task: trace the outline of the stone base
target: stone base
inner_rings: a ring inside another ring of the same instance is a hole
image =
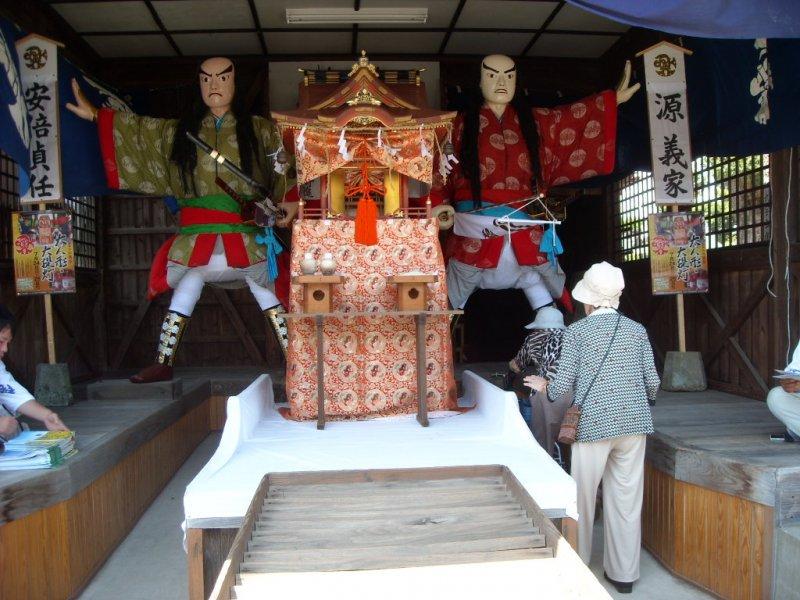
[[[661,385],[661,389],[668,391],[687,392],[703,391],[707,389],[707,382],[702,358],[700,352],[687,352],[669,351],[666,355]]]
[[[49,364],[43,363],[37,365],[36,372],[34,396],[39,403],[46,406],[68,406],[73,403],[73,395],[69,372],[67,364],[63,363]]]
[[[87,388],[87,397],[91,400],[128,400],[151,399],[170,399],[179,398],[182,393],[182,378],[175,378],[169,381],[140,384],[135,384],[126,379],[119,379],[103,380],[89,384]]]

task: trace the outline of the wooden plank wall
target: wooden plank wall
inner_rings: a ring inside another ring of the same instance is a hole
[[[209,432],[209,413],[211,401],[206,401],[159,434],[156,438],[141,446],[87,487],[68,500],[0,526],[0,600],[51,599],[55,600],[75,597],[132,528],[140,516],[177,470]]]
[[[771,597],[773,510],[764,505],[676,480],[646,462],[642,533],[643,543],[669,570],[725,599],[732,600],[745,600]]]
[[[79,270],[77,274],[77,292],[73,294],[53,294],[54,318],[57,362],[67,362],[73,381],[94,377],[104,370],[106,361],[103,340],[104,332],[100,275],[89,271]],[[34,391],[36,364],[47,362],[47,354],[43,299],[38,296],[17,297],[14,290],[13,267],[9,264],[1,264],[0,269],[0,302],[8,307],[17,317],[17,326],[14,339],[4,361],[9,371],[32,392]]]
[[[800,245],[798,241],[798,212],[797,207],[799,152],[782,151],[771,155],[771,184],[773,232],[772,258],[775,272],[769,286],[775,297],[768,292],[767,284],[770,279],[770,249],[767,243],[713,250],[709,252],[710,289],[708,294],[685,295],[687,350],[702,352],[710,388],[762,400],[774,384],[773,369],[786,367],[787,356],[797,343],[800,320]],[[648,259],[622,265],[626,281],[621,307],[624,312],[647,327],[659,366],[663,365],[664,353],[678,348],[675,297],[652,295]],[[794,161],[791,194],[787,196],[789,160]],[[790,273],[788,290],[784,277],[787,265]],[[787,333],[787,317],[792,330]]]
[[[154,362],[161,325],[171,297],[169,292],[148,303],[146,297],[150,264],[159,247],[176,229],[176,222],[160,198],[133,196],[106,197],[103,204],[106,226],[105,234],[107,331],[111,368],[139,368]],[[248,289],[222,291],[229,299],[258,347],[261,356],[252,356],[233,324],[227,310],[213,289],[206,286],[184,336],[176,361],[176,366],[230,366],[279,365],[282,357],[272,332],[267,330],[265,319]]]

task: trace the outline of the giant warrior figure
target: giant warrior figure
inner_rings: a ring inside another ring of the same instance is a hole
[[[505,55],[489,55],[482,60],[480,86],[483,102],[460,114],[455,123],[453,141],[459,161],[446,185],[434,186],[431,195],[435,215],[445,224],[454,223],[444,251],[448,259],[447,281],[449,297],[454,308],[463,308],[471,294],[477,289],[522,289],[532,309],[536,310],[561,298],[569,309],[571,303],[564,287],[565,275],[555,259],[540,250],[544,234],[542,227],[524,223],[530,219],[520,208],[540,193],[546,194],[551,187],[610,173],[614,169],[617,105],[626,101],[639,89],[640,83],[629,87],[630,63],[626,64],[624,75],[616,91],[608,90],[562,106],[530,109],[525,102],[515,98],[517,71],[514,61]]]
[[[219,161],[197,148],[185,133],[193,134],[239,166],[242,171],[270,190],[274,199],[282,199],[291,182],[276,170],[276,155],[282,148],[280,136],[272,121],[259,117],[246,115],[235,93],[235,69],[231,59],[216,57],[203,61],[198,72],[200,93],[180,119],[158,119],[93,107],[73,80],[76,103],[66,107],[79,117],[97,122],[103,162],[109,187],[151,195],[175,196],[180,207],[180,230],[157,251],[151,271],[149,293],[150,297],[174,289],[159,341],[156,362],[130,379],[137,384],[171,379],[176,352],[181,338],[205,284],[234,288],[248,286],[285,349],[286,327],[280,315],[284,309],[275,292],[275,282],[269,279],[267,264],[267,248],[257,237],[264,229],[242,219],[242,202],[252,198],[255,190],[220,167]],[[286,216],[277,223],[285,227],[296,212],[296,203],[283,201],[280,205]]]

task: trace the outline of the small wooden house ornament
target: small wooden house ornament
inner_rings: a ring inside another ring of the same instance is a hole
[[[398,285],[398,304],[397,309],[401,311],[425,311],[427,306],[427,284],[438,281],[438,275],[422,274],[403,274],[389,277],[387,282]]]
[[[293,283],[299,283],[303,285],[303,308],[306,313],[312,314],[331,313],[331,308],[332,288],[333,284],[339,284],[343,282],[345,278],[341,275],[300,275],[292,278]]]

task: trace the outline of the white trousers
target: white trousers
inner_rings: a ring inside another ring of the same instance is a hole
[[[218,236],[208,264],[190,269],[182,276],[173,292],[169,310],[190,317],[206,283],[217,283],[221,284],[245,280],[262,311],[280,304],[277,296],[270,290],[259,285],[239,270],[229,267],[226,258],[221,236]]]
[[[578,548],[581,559],[589,565],[592,551],[592,536],[597,488],[602,479],[603,485],[604,555],[603,562],[604,570],[611,579],[622,582],[633,582],[639,578],[641,539],[641,511],[643,498],[644,466],[646,435],[634,435],[613,438],[592,442],[575,442],[572,447],[572,475],[576,482],[579,519],[578,526]]]
[[[800,394],[795,394],[786,392],[780,387],[775,387],[769,393],[767,397],[767,405],[772,414],[785,425],[790,432],[796,436],[800,436]]]

